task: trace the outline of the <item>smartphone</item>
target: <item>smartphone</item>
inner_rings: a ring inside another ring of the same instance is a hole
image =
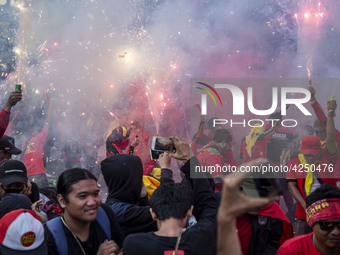
[[[277,196],[282,194],[281,188],[280,186],[279,179],[275,178],[251,178],[247,179],[241,184],[242,188],[247,195],[247,196],[254,197],[260,197]]]
[[[175,153],[174,152],[176,151],[174,145],[173,141],[169,138],[162,137],[156,136],[154,136],[152,140],[151,150],[164,152],[166,151]]]
[[[275,178],[262,178],[258,179],[254,179],[255,184],[259,197],[278,196],[282,194],[281,188],[280,186],[279,179]]]
[[[15,88],[16,91],[21,90],[21,84],[17,84],[16,83]]]
[[[150,156],[152,160],[156,160],[159,159],[159,155],[164,152],[160,151],[158,151],[152,150],[150,149]]]

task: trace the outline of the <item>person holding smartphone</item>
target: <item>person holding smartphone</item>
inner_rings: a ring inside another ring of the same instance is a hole
[[[190,178],[190,166],[200,165],[197,158],[191,156],[189,144],[183,139],[179,137],[171,137],[177,152],[170,153],[172,158],[180,160],[185,164],[180,168],[186,177],[182,183],[167,182],[160,185],[151,196],[150,201],[152,218],[157,222],[158,230],[153,232],[132,234],[127,237],[124,243],[123,248],[125,255],[146,254],[152,255],[155,254],[175,254],[179,255],[188,254],[215,254],[216,238],[216,224],[217,202],[210,184],[206,178]],[[196,225],[188,227],[187,223],[191,215],[195,215],[197,221]]]

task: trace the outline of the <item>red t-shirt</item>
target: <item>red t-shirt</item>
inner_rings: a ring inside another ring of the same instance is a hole
[[[237,230],[239,241],[240,239],[241,250],[242,248],[242,254],[248,254],[250,241],[251,240],[252,232],[252,223],[248,214],[244,215],[242,215],[238,217],[237,216],[236,225]]]
[[[24,153],[22,160],[25,165],[27,169],[27,175],[29,176],[44,173],[46,172],[43,162],[43,147],[48,134],[48,130],[44,128],[39,134],[34,137],[31,138],[28,143],[29,143],[23,153]],[[22,149],[24,149],[27,140],[24,140],[22,144]]]
[[[326,127],[326,125],[327,117],[320,106],[317,101],[312,104],[312,106],[313,108],[317,117],[324,127],[325,129]],[[340,157],[339,155],[335,164],[335,175],[334,177],[339,180],[340,180]],[[335,128],[335,133],[337,145],[338,145],[338,150],[340,147],[340,131],[336,129]]]
[[[231,149],[229,149],[224,153],[223,158],[223,159],[225,163],[230,165],[233,166],[239,166],[239,165],[235,159],[233,154],[233,150]]]
[[[323,255],[315,246],[313,242],[313,236],[314,232],[309,234],[303,235],[290,239],[283,243],[283,244],[279,249],[276,254],[277,255],[300,255],[304,254],[313,255]]]
[[[321,153],[321,157],[317,164],[315,165],[315,169],[320,169],[320,171],[314,171],[319,175],[323,182],[336,187],[336,181],[332,175],[334,172],[334,165],[336,161],[337,156],[331,157],[329,156],[325,149]],[[298,185],[298,188],[304,199],[306,199],[305,182],[308,170],[304,168],[303,169],[300,161],[298,157],[296,157],[291,159],[288,163],[288,167],[291,171],[287,173],[287,181],[296,181]],[[306,216],[305,212],[302,206],[298,202],[295,216],[300,219],[305,220]],[[333,168],[333,172],[327,172],[328,168],[331,164]],[[323,171],[327,171],[324,173]],[[314,174],[314,178],[316,178],[315,176]]]
[[[206,167],[208,172],[208,167],[211,166],[218,166],[222,168],[224,164],[223,158],[222,156],[217,149],[213,148],[208,146],[203,148],[198,152],[196,156],[201,166],[202,167]],[[211,175],[221,175],[222,173],[223,172],[216,171],[214,172],[210,172]],[[215,191],[221,190],[222,188],[223,187],[215,186]]]
[[[222,167],[223,165],[223,158],[222,156],[217,149],[209,147],[207,147],[201,149],[196,156],[201,166],[215,166],[217,165]],[[215,173],[215,175],[218,174],[222,174],[220,173]]]

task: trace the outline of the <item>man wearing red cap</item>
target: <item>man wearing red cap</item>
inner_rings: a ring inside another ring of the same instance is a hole
[[[336,106],[336,100],[328,101],[327,107],[328,113],[326,132],[326,141],[323,149],[319,138],[315,136],[307,136],[302,139],[300,153],[297,157],[291,159],[288,163],[289,171],[287,174],[287,179],[289,190],[292,195],[298,203],[295,216],[298,218],[296,235],[300,235],[309,233],[313,230],[306,224],[306,212],[305,214],[306,205],[305,198],[312,192],[321,186],[321,184],[326,183],[336,187],[336,182],[334,178],[334,166],[337,159],[338,148],[335,139],[335,130],[334,119]]]
[[[312,86],[308,86],[308,90],[310,91],[311,95],[311,100],[310,98],[311,105],[319,122],[319,128],[314,128],[316,135],[319,136],[321,129],[322,131],[321,127],[325,128],[326,126],[327,118],[323,110],[320,105],[316,99],[315,95],[316,91],[315,90]],[[340,157],[338,157],[335,166],[334,170],[336,174],[335,177],[336,179],[337,177],[338,187],[340,187]],[[335,129],[335,137],[338,147],[340,146],[340,131],[337,129]]]

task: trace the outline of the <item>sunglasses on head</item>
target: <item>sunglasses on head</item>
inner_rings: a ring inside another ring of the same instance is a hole
[[[318,221],[315,223],[318,223],[320,227],[321,230],[329,232],[333,230],[336,225],[340,230],[340,221]]]

